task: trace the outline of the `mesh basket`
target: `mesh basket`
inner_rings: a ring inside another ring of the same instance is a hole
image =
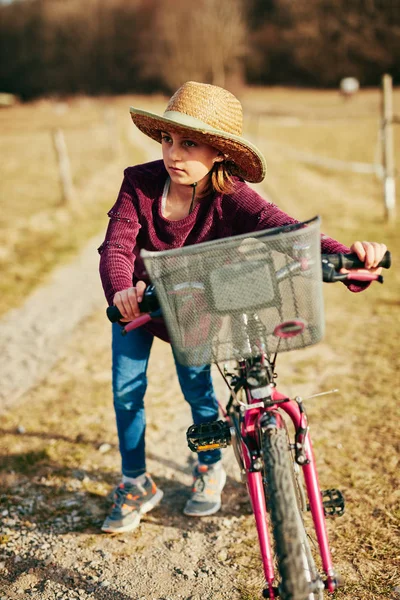
[[[258,355],[263,351],[269,354],[297,349],[317,343],[322,338],[324,326],[320,248],[319,217],[305,223],[247,234],[160,252],[141,251],[146,268],[155,287],[165,321],[179,362],[185,365],[196,365],[245,358]]]

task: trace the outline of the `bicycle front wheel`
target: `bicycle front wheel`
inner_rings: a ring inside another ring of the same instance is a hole
[[[279,592],[281,600],[319,600],[324,595],[320,588],[321,585],[306,534],[298,502],[298,496],[295,485],[296,476],[293,469],[293,465],[289,448],[289,441],[286,430],[282,428],[273,427],[263,432],[261,441],[265,472],[265,482],[268,511],[270,515],[280,579]]]

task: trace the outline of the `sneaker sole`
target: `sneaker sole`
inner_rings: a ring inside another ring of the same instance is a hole
[[[158,489],[156,493],[152,498],[152,499],[145,503],[141,506],[134,521],[125,526],[116,528],[110,527],[106,527],[102,526],[101,531],[108,533],[124,533],[132,531],[137,528],[143,515],[150,511],[158,505],[162,499],[164,494],[162,490]]]
[[[221,507],[221,499],[214,507],[206,511],[201,512],[192,512],[185,507],[183,511],[183,514],[187,516],[195,517],[199,517],[208,516],[212,515],[219,511]],[[227,476],[225,470],[223,473],[223,477],[220,489],[220,493],[221,493],[225,485]]]
[[[214,514],[220,510],[221,506],[221,502],[217,503],[213,508],[206,511],[200,512],[192,512],[189,510],[184,509],[183,513],[185,516],[196,517],[200,517],[209,516]]]

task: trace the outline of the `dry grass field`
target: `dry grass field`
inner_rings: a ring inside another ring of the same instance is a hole
[[[335,92],[276,89],[243,91],[242,101],[249,114],[245,123],[248,134],[265,153],[269,171],[262,191],[295,218],[306,219],[320,213],[324,232],[348,244],[356,239],[383,240],[393,253],[393,268],[385,274],[385,285],[376,284],[362,294],[350,294],[342,285],[325,286],[326,337],[319,346],[281,357],[277,368],[282,391],[305,395],[339,387],[340,393],[307,402],[322,489],[335,486],[343,491],[347,504],[345,516],[328,521],[335,565],[345,582],[337,594],[338,600],[397,600],[400,583],[399,394],[400,285],[398,220],[385,223],[381,181],[372,174],[357,174],[302,162],[292,150],[334,159],[372,163],[379,157],[379,91],[367,90],[347,102]],[[66,514],[61,501],[70,499],[77,490],[76,468],[87,474],[79,490],[82,503],[96,508],[64,533],[78,557],[92,547],[105,548],[119,568],[121,555],[128,563],[137,552],[150,557],[149,543],[157,539],[172,558],[186,552],[177,536],[189,527],[179,512],[186,498],[178,496],[177,483],[190,483],[184,456],[177,456],[173,426],[177,426],[179,443],[183,442],[187,418],[183,401],[176,407],[178,388],[172,372],[172,361],[161,343],[157,345],[151,361],[148,418],[150,468],[160,483],[173,487],[157,517],[147,517],[135,536],[126,536],[129,554],[115,538],[98,537],[98,523],[107,506],[104,497],[118,474],[119,463],[110,397],[108,328],[101,313],[84,323],[66,350],[65,357],[42,384],[27,394],[15,409],[4,415],[0,450],[1,507],[6,510],[19,501],[20,492],[34,504],[28,520],[43,529]],[[162,110],[161,99],[125,97],[99,100],[77,99],[62,103],[43,101],[0,112],[1,181],[0,256],[2,270],[0,312],[4,313],[44,280],[56,263],[69,259],[90,236],[106,226],[106,212],[116,195],[124,167],[142,159],[139,136],[133,145],[128,110],[130,104]],[[260,568],[252,519],[239,485],[230,479],[221,515],[192,526],[192,538],[183,543],[189,546],[199,540],[211,554],[210,533],[222,532],[228,556],[220,568],[227,576],[227,592],[236,581],[238,592],[230,597],[251,600],[259,599]],[[50,133],[55,126],[64,128],[79,202],[73,210],[60,206],[60,191]],[[40,587],[41,578],[52,579],[51,568],[13,569],[9,560],[8,590],[12,599],[22,585]],[[190,593],[196,582],[170,582],[160,563],[165,593],[172,598],[226,598],[216,575],[214,596]],[[119,135],[119,149],[112,154],[104,123],[104,111],[112,107]],[[103,596],[100,592],[88,597],[137,599],[136,589],[127,587],[123,596]],[[227,517],[237,523],[237,531],[223,529]],[[397,165],[400,160],[400,130],[396,136]],[[104,455],[97,450],[106,441],[112,449]],[[400,92],[395,93],[395,106],[400,114]],[[0,536],[0,552],[9,540]],[[26,405],[36,407],[27,419]],[[250,111],[264,112],[263,116],[250,117]],[[22,423],[25,435],[17,431]]]
[[[0,150],[2,157],[0,184],[0,262],[2,274],[0,285],[0,314],[20,304],[33,288],[42,282],[54,266],[72,257],[85,240],[105,227],[106,214],[116,197],[125,167],[143,160],[141,153],[129,140],[131,125],[129,114],[129,106],[132,99],[127,97],[95,100],[83,98],[60,101],[45,100],[0,110]],[[62,129],[68,151],[71,174],[75,191],[75,199],[72,206],[65,206],[52,134],[58,129]]]

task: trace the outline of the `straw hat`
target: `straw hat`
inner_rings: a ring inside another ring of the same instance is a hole
[[[162,116],[131,107],[130,111],[133,122],[142,132],[156,141],[161,142],[161,132],[175,133],[183,135],[190,133],[191,140],[209,144],[223,153],[226,157],[226,162],[229,166],[231,173],[237,175],[250,182],[257,183],[264,179],[266,168],[265,160],[262,154],[253,144],[241,137],[242,133],[243,117],[241,104],[235,96],[223,88],[212,85],[189,81],[182,85],[171,98],[165,111]]]

